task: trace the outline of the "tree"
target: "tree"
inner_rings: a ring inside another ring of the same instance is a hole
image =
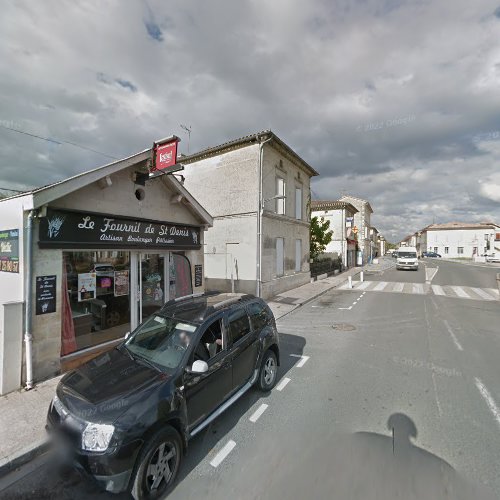
[[[310,233],[310,258],[314,260],[319,255],[324,252],[328,244],[332,241],[333,235],[333,231],[329,229],[330,225],[330,221],[326,220],[322,217],[319,218],[315,216],[311,218]]]

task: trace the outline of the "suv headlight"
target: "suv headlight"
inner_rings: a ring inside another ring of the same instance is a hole
[[[88,451],[106,451],[113,435],[114,429],[113,425],[106,424],[88,423],[85,428],[82,434],[82,449]]]

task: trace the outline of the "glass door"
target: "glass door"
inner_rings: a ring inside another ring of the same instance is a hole
[[[169,258],[169,253],[140,253],[138,261],[138,322],[140,323],[152,314],[160,309],[169,298],[168,278],[169,272],[168,264]]]

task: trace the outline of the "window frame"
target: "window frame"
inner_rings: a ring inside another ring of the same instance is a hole
[[[252,326],[250,318],[248,312],[243,305],[230,310],[229,310],[225,316],[225,327],[227,334],[227,350],[229,351],[236,345],[237,345],[251,334],[252,330]],[[247,317],[249,328],[248,332],[240,337],[235,341],[232,338],[230,326],[231,322],[230,317],[238,312],[243,312],[246,317]]]
[[[215,322],[219,321],[221,326],[222,342],[221,351],[217,353],[212,357],[210,357],[207,363],[210,366],[215,362],[228,353],[229,349],[228,342],[229,342],[229,338],[224,319],[224,315],[222,314],[214,318],[212,318],[202,325],[199,330],[201,332],[195,343],[191,353],[189,357],[188,365],[192,365],[193,361],[194,354],[197,346],[201,341],[208,328],[210,328]]]
[[[278,175],[276,177],[276,196],[282,196],[285,198],[275,200],[275,210],[276,214],[281,215],[286,215],[286,179]],[[280,180],[283,184],[283,188],[282,193],[280,193]]]
[[[285,238],[281,237],[276,237],[275,249],[276,255],[275,254],[276,270],[276,277],[280,277],[285,275]],[[280,263],[281,269],[281,273],[279,273],[278,262],[278,241],[281,240],[282,242],[282,260]]]
[[[303,220],[303,209],[302,205],[303,205],[302,201],[303,193],[302,186],[296,186],[295,189],[295,219],[298,220]],[[300,193],[300,196],[298,196],[298,193]]]
[[[463,255],[464,253],[464,247],[457,247],[457,254],[459,255]]]

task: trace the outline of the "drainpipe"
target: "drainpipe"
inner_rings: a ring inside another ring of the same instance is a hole
[[[270,141],[273,137],[271,132],[271,137],[262,142],[257,135],[256,138],[259,142],[259,196],[257,220],[257,252],[256,275],[256,296],[261,298],[262,270],[262,218],[264,206],[263,197],[263,148],[264,144]]]
[[[33,371],[32,348],[32,335],[31,331],[32,323],[32,285],[33,235],[33,220],[35,216],[35,211],[31,210],[28,215],[26,233],[25,237],[26,237],[25,288],[25,332],[24,332],[26,372],[26,390],[29,390],[33,388]]]

